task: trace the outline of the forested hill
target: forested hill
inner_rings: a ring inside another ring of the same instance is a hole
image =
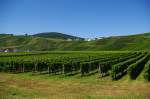
[[[83,38],[78,37],[70,35],[64,34],[65,33],[53,32],[46,32],[42,33],[35,34],[32,36],[38,37],[51,38],[62,39],[66,40],[64,39],[74,39],[72,40],[77,39],[83,40]]]
[[[95,40],[89,41],[83,40],[83,38],[78,37],[65,34],[61,33],[53,32],[47,33],[40,33],[33,35],[20,35],[4,34],[0,34],[0,47],[3,47],[16,46],[17,49],[28,50],[26,49],[35,50],[75,50],[73,51],[88,50],[90,51],[95,50],[132,50],[150,50],[150,33],[146,33],[134,35],[124,36],[114,36],[98,39],[100,40]]]

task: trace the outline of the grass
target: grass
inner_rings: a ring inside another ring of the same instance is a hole
[[[80,77],[80,75],[68,76],[56,75],[52,75],[50,76],[46,74],[44,75],[33,75],[30,73],[11,74],[7,73],[0,73],[0,98],[5,99],[36,99],[34,98],[43,99],[150,99],[150,83],[142,80],[134,80],[136,81],[129,80],[127,76],[123,77],[121,80],[117,81],[112,81],[110,77],[98,78],[98,74],[96,74],[84,77]]]

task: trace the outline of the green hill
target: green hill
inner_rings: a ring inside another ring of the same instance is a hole
[[[50,38],[63,39],[78,39],[83,40],[83,38],[78,37],[65,34],[56,32],[43,32],[45,33],[40,33],[32,35],[35,37],[39,37]]]
[[[33,35],[20,35],[4,34],[0,34],[0,47],[3,47],[16,46],[16,48],[24,50],[30,49],[33,50],[78,50],[76,51],[83,50],[150,50],[150,33],[139,34],[135,35],[123,36],[115,36],[104,38],[97,40],[88,41],[84,41],[83,38],[77,37],[59,33],[56,33],[56,36],[54,32],[52,34],[48,33],[41,33]],[[69,40],[69,41],[66,39],[72,39],[71,41]]]

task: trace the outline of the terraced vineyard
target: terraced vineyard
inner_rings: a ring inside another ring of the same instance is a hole
[[[99,76],[102,77],[107,76],[111,76],[112,80],[117,80],[121,78],[122,76],[127,75],[132,79],[136,79],[140,74],[143,70],[143,75],[142,75],[145,79],[149,81],[150,79],[150,63],[149,59],[150,57],[149,52],[139,52],[141,51],[135,52],[127,52],[129,51],[123,52],[119,51],[113,52],[114,51],[110,52],[111,51],[107,52],[40,52],[20,53],[0,53],[0,71],[6,72],[17,73],[27,72],[31,72],[34,74],[49,74],[49,76],[54,75],[66,75],[64,76],[76,75],[78,74],[82,76],[91,75],[94,73],[99,73]]]

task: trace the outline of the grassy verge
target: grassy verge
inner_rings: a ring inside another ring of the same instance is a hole
[[[127,76],[124,77],[120,80],[116,81],[112,81],[110,77],[98,78],[98,74],[90,75],[85,77],[81,77],[80,75],[69,76],[55,75],[50,75],[50,76],[46,74],[44,75],[33,75],[30,73],[11,74],[5,73],[0,73],[0,98],[5,99],[33,99],[37,98],[42,99],[149,99],[150,95],[150,83],[148,82],[144,82],[144,81],[140,79],[132,81],[133,80],[129,80]]]

